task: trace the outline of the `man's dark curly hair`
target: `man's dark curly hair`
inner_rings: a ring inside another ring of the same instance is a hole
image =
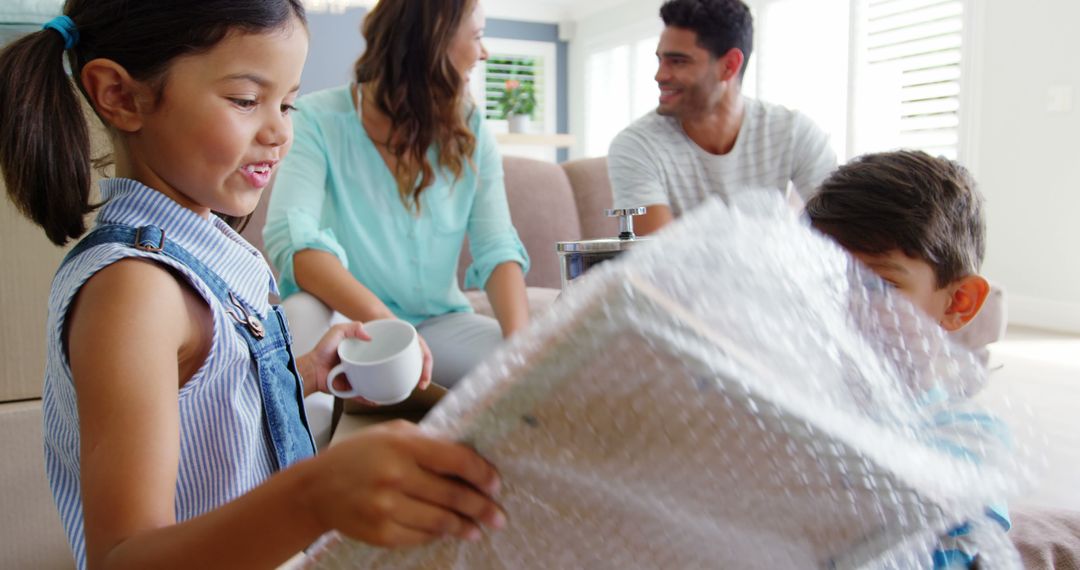
[[[740,77],[744,74],[752,52],[753,36],[753,20],[749,9],[741,0],[669,0],[660,8],[660,15],[665,25],[694,31],[697,35],[697,43],[715,58],[721,57],[733,48],[737,48],[745,55]]]

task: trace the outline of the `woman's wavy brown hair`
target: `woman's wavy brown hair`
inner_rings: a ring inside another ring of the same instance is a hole
[[[391,124],[389,141],[374,141],[387,144],[388,151],[398,159],[394,175],[402,203],[410,210],[420,211],[420,194],[435,182],[435,172],[426,154],[434,143],[438,153],[438,163],[459,178],[467,164],[472,165],[471,157],[476,147],[476,140],[467,123],[471,109],[467,112],[465,80],[452,64],[449,51],[451,43],[460,26],[472,13],[477,0],[381,0],[365,18],[362,30],[367,46],[354,67],[357,86],[368,85],[377,109],[389,117]]]

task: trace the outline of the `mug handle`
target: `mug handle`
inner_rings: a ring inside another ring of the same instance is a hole
[[[338,398],[347,399],[352,399],[357,397],[361,394],[352,385],[347,376],[344,363],[340,363],[332,369],[327,376],[327,388],[330,393]],[[349,391],[341,391],[335,388],[334,383],[335,378],[340,375],[345,376],[345,380],[349,385]]]

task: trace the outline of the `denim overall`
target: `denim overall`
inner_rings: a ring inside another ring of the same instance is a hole
[[[308,425],[303,403],[303,387],[291,349],[291,339],[283,312],[278,305],[272,306],[271,316],[263,323],[255,311],[246,305],[230,291],[226,283],[214,272],[180,246],[167,240],[163,231],[155,226],[132,227],[123,225],[105,225],[99,227],[86,236],[65,258],[65,263],[89,248],[108,243],[126,243],[139,250],[165,255],[182,264],[198,275],[219,300],[233,319],[236,331],[245,339],[256,368],[262,402],[264,424],[268,433],[279,470],[315,454],[315,446]]]

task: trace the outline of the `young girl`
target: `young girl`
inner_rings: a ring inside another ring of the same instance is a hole
[[[104,182],[95,228],[67,257],[55,277],[50,298],[48,359],[44,396],[46,462],[50,485],[79,568],[266,567],[283,562],[329,528],[378,545],[415,545],[447,535],[476,540],[480,524],[499,528],[506,519],[492,499],[500,483],[492,467],[468,448],[422,435],[416,427],[401,423],[374,428],[316,457],[301,406],[304,394],[325,388],[337,343],[347,336],[367,338],[357,322],[332,329],[309,354],[293,359],[282,313],[266,301],[275,285],[263,258],[214,213],[241,218],[251,212],[291,143],[290,116],[309,42],[300,0],[225,0],[134,2],[122,0],[68,0],[63,15],[0,53],[0,162],[11,199],[59,245],[85,233],[84,217],[91,209],[89,140],[75,85],[108,128],[114,143],[116,178]],[[63,70],[66,51],[74,83]]]

